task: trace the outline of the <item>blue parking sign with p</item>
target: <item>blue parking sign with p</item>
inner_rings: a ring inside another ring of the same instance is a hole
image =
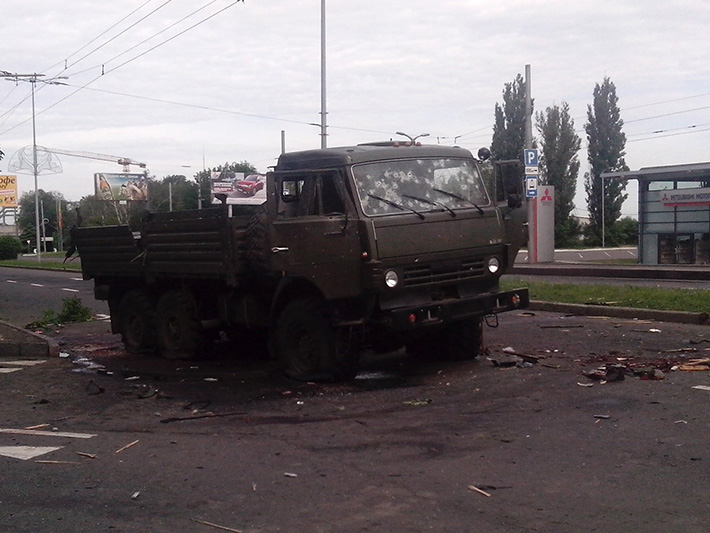
[[[524,154],[525,166],[538,166],[538,149],[525,149]]]

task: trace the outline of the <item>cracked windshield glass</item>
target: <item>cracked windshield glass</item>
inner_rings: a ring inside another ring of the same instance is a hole
[[[353,174],[363,212],[369,216],[375,216],[410,213],[420,214],[434,211],[445,211],[456,217],[455,210],[477,208],[489,205],[490,200],[476,166],[470,161],[463,159],[417,159],[379,162],[353,166]]]

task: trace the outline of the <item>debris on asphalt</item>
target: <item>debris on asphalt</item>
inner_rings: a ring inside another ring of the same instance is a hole
[[[594,418],[599,419],[609,419],[610,417],[610,415],[604,415],[598,414],[600,415],[594,415]]]
[[[134,500],[138,498],[140,494],[140,491],[136,491],[131,495],[131,499]]]
[[[299,476],[295,473],[287,472],[284,472],[284,477],[295,478],[296,478]]]
[[[406,405],[418,406],[422,406],[431,404],[433,400],[431,399],[415,399],[402,402]]]
[[[468,489],[483,495],[487,497],[491,497],[491,494],[473,485],[470,485],[469,484]]]
[[[697,385],[690,388],[706,391],[710,391],[710,386],[702,385]]]
[[[97,457],[97,455],[87,453],[83,452],[76,452],[77,455],[91,459],[96,459]]]
[[[677,366],[677,370],[686,371],[710,371],[710,358],[703,358],[699,359],[692,359],[685,363]]]
[[[29,430],[35,430],[45,428],[50,426],[50,424],[46,423],[41,423],[43,424],[38,424],[33,426],[29,426],[22,429]]]
[[[583,387],[593,387],[594,384],[592,383],[585,383],[577,382],[577,385]]]
[[[97,395],[102,393],[106,391],[105,390],[104,388],[98,385],[92,380],[90,380],[87,384],[86,388],[85,389],[88,395]]]
[[[626,367],[622,365],[614,364],[610,365],[606,365],[592,371],[582,372],[584,376],[592,380],[598,381],[609,382],[623,381],[625,378]]]
[[[235,529],[209,522],[201,520],[195,519],[191,519],[193,522],[204,525],[212,527],[223,531],[227,531],[233,533],[243,533],[242,530]]]
[[[138,440],[136,440],[132,442],[115,451],[115,454],[118,454],[135,445],[140,441]]]

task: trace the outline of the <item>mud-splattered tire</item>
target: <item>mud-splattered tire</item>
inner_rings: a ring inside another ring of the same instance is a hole
[[[474,359],[479,355],[482,345],[482,319],[480,317],[467,320],[454,322],[435,332],[406,344],[407,352],[418,357],[456,361],[470,360]]]
[[[147,353],[154,352],[157,347],[157,340],[155,326],[156,312],[154,303],[148,293],[142,290],[132,290],[125,294],[119,303],[120,330],[124,346],[129,353]]]
[[[457,361],[476,359],[481,351],[483,337],[482,318],[476,318],[454,323],[449,326],[445,331],[447,345],[446,346],[445,355],[448,360]]]
[[[323,303],[314,298],[305,298],[290,301],[281,312],[277,320],[271,346],[286,375],[294,379],[309,381],[340,381],[354,378],[356,373],[359,354],[359,343],[344,330],[340,331],[333,328],[329,322]]]
[[[205,342],[201,326],[196,316],[194,303],[184,292],[176,290],[172,290],[165,293],[157,303],[157,329],[161,355],[169,359],[195,359],[201,351]]]

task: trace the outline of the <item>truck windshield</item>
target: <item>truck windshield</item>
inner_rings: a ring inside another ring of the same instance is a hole
[[[448,211],[450,213],[460,209],[478,209],[491,203],[477,168],[472,161],[463,159],[427,159],[394,160],[368,163],[353,166],[352,171],[360,202],[364,213],[369,216],[376,216],[400,214],[415,212]]]

